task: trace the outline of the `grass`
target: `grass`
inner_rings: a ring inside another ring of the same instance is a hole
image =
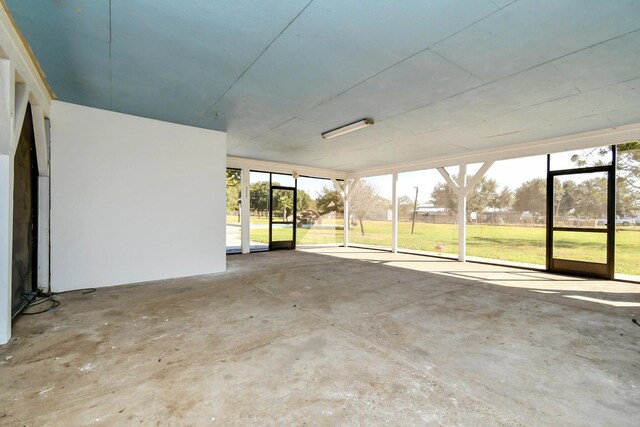
[[[540,265],[545,265],[546,242],[546,231],[544,227],[499,225],[469,224],[467,228],[467,256]],[[404,249],[452,254],[457,254],[458,229],[456,224],[438,224],[416,223],[413,235],[410,222],[398,222],[398,246]],[[556,232],[553,251],[557,257],[586,261],[605,262],[606,252],[604,234],[588,233]],[[616,234],[616,273],[640,275],[640,227],[621,227]],[[364,226],[365,235],[361,235],[359,225],[350,228],[350,243],[387,247],[391,247],[391,221],[365,221]],[[338,243],[342,243],[342,230],[297,228],[297,245]],[[256,228],[251,230],[251,240],[268,243],[268,228]],[[267,218],[252,218],[252,224],[268,224]],[[291,239],[291,230],[287,230],[288,234],[282,238]],[[278,229],[277,233],[286,232]]]

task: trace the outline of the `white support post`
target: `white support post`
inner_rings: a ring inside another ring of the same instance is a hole
[[[459,233],[458,240],[458,260],[461,262],[465,262],[466,258],[466,206],[467,202],[466,179],[466,175],[467,165],[462,163],[459,167],[458,182],[458,186],[460,190],[458,193],[458,229]]]
[[[350,188],[350,186],[347,179],[344,182],[343,195],[344,193],[343,200],[343,241],[343,245],[346,249],[349,245],[349,227],[350,223],[349,216],[350,215],[349,208],[349,199],[348,195]]]
[[[50,189],[48,176],[38,176],[38,242],[37,249],[38,253],[37,258],[38,262],[37,271],[38,271],[37,278],[38,288],[45,292],[50,290],[49,250],[50,246],[49,234],[50,226]]]
[[[398,205],[397,188],[398,174],[393,172],[392,177],[392,198],[391,202],[392,218],[392,252],[397,254],[398,246]]]
[[[242,254],[246,254],[250,253],[250,170],[246,168],[242,168],[241,171],[241,241],[241,250]]]
[[[466,261],[466,224],[467,196],[471,191],[480,181],[494,162],[490,161],[483,164],[475,175],[467,182],[467,165],[463,164],[459,165],[458,182],[455,182],[444,168],[440,167],[437,169],[458,197],[458,227],[459,231],[458,242],[458,260],[462,262]]]
[[[349,201],[352,196],[357,190],[360,180],[359,178],[351,179],[345,179],[342,186],[336,179],[332,178],[332,181],[334,186],[343,199],[344,209],[344,220],[343,233],[344,247],[348,247],[349,227]]]
[[[12,306],[11,277],[12,241],[12,219],[13,159],[8,155],[4,154],[0,154],[0,345],[8,342],[11,336],[11,304]]]
[[[0,345],[8,342],[11,336],[11,317],[12,295],[11,289],[12,277],[12,262],[13,186],[13,159],[15,151],[13,145],[14,132],[15,84],[15,71],[10,61],[6,59],[0,59]]]
[[[15,107],[15,70],[9,60],[0,58],[0,154],[12,155]]]

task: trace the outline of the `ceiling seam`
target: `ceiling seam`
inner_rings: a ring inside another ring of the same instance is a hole
[[[310,0],[282,30],[278,34],[263,50],[245,69],[230,86],[226,89],[222,95],[218,97],[214,103],[208,108],[196,122],[197,123],[201,121],[205,117],[213,110],[220,101],[253,66],[267,51],[276,41],[298,18],[311,4],[315,0]]]
[[[510,2],[503,6],[502,7],[495,3],[495,0],[490,0],[492,4],[493,4],[501,9],[503,9],[510,6],[519,1],[520,0],[514,0]]]
[[[427,49],[431,52],[450,64],[462,71],[472,76],[481,82],[485,81],[474,73],[468,70],[457,63],[438,52],[431,49]]]
[[[410,109],[391,116],[379,121],[382,122],[407,113],[421,109],[439,102],[445,101],[464,94],[505,79],[507,79],[549,64],[553,62],[572,55],[612,41],[640,31],[640,28],[628,32],[591,45],[562,55],[535,65],[526,69],[517,72],[485,83],[476,87],[474,87],[438,101],[431,102],[422,106]]]
[[[440,43],[478,23],[503,10],[494,4],[497,9],[477,20],[439,40],[395,63],[371,75],[365,79],[357,83],[350,87],[343,90],[327,100],[321,102],[306,110],[300,114],[279,124],[264,132],[248,140],[251,141],[264,135],[274,130],[290,121],[291,119],[300,118],[301,115],[305,114],[326,103],[365,83],[392,68],[400,64],[409,60],[414,57],[427,51],[431,51],[431,47],[435,46]],[[471,75],[475,77],[473,74],[469,73]]]

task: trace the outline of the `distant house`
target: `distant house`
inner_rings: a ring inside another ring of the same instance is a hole
[[[425,216],[441,214],[449,212],[447,208],[436,207],[433,203],[423,204],[417,205],[416,210],[416,214]]]

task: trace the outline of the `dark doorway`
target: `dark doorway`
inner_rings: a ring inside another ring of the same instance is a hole
[[[11,303],[12,317],[28,304],[28,298],[37,288],[37,215],[38,193],[38,174],[34,132],[30,105],[28,106],[25,116],[14,160],[13,218],[12,275],[12,299]]]
[[[566,153],[552,154],[548,156],[547,197],[547,267],[549,271],[609,279],[614,279],[616,215],[615,205],[616,165],[616,146],[611,146]],[[554,168],[554,157],[559,158],[563,156],[570,162],[557,161]]]
[[[296,214],[297,196],[295,187],[288,187],[272,185],[270,189],[269,232],[269,250],[284,249],[295,249],[296,235]]]

